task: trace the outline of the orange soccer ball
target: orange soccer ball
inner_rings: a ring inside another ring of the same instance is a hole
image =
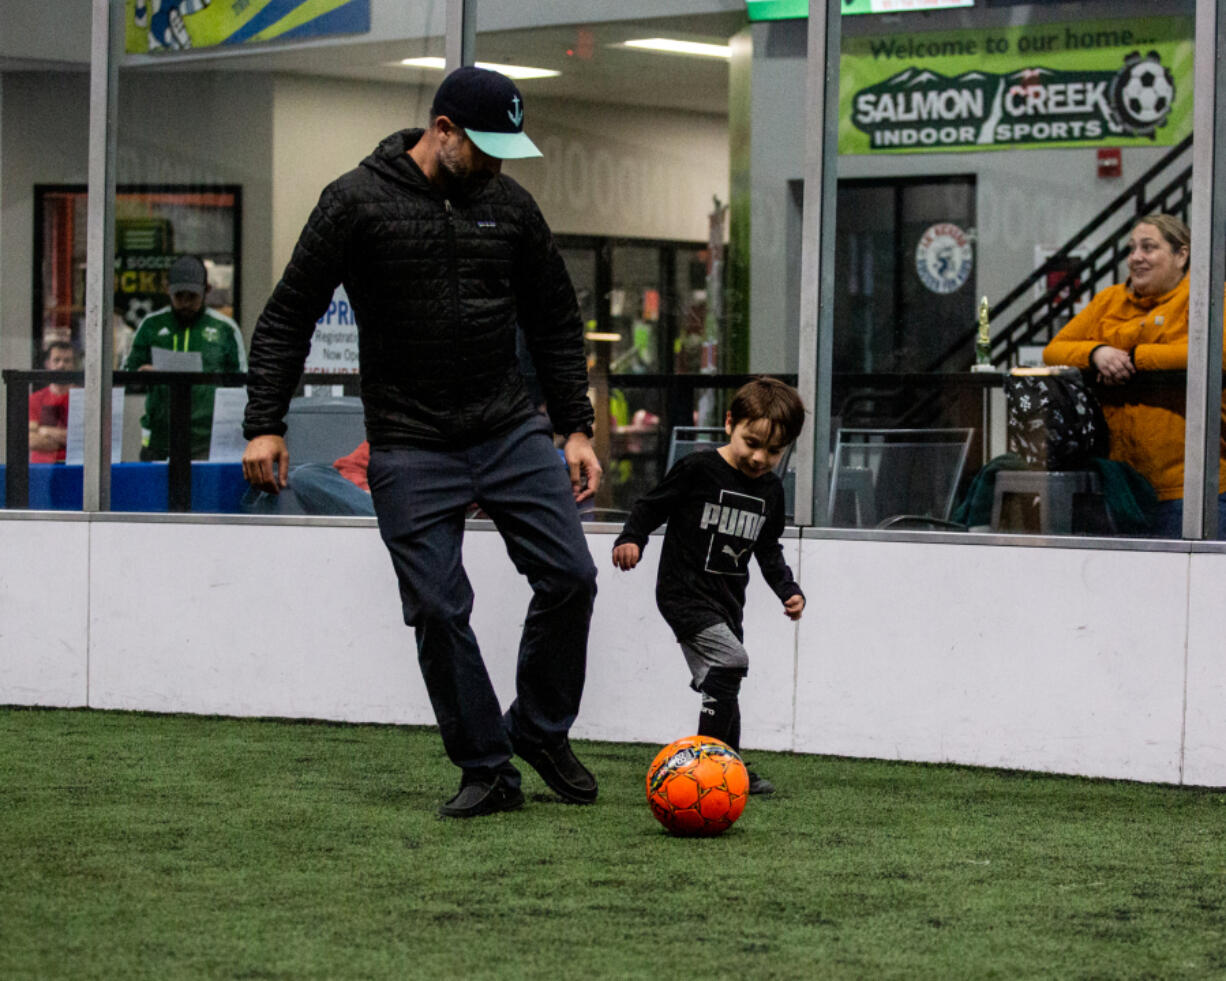
[[[712,737],[690,736],[678,740],[663,748],[651,763],[646,778],[647,799],[654,815],[671,834],[682,836],[715,836],[729,828],[743,812],[748,795],[749,781],[747,769],[739,756],[728,744]]]

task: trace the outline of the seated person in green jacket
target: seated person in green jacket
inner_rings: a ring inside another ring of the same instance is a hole
[[[154,311],[142,320],[133,339],[124,368],[129,371],[154,369],[153,349],[160,348],[176,352],[199,352],[201,372],[246,372],[247,357],[240,329],[231,318],[204,305],[208,284],[205,266],[197,256],[180,256],[170,268],[168,278],[169,306]],[[169,391],[167,386],[152,386],[148,392],[142,424],[142,460],[166,460],[169,452]],[[193,459],[207,459],[211,436],[215,390],[213,386],[197,385],[191,389],[191,450]]]

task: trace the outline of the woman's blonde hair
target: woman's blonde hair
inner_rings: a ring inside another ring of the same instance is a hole
[[[1148,224],[1156,228],[1175,253],[1182,248],[1187,248],[1190,257],[1191,236],[1189,228],[1184,222],[1175,216],[1163,213],[1156,213],[1137,218],[1132,227],[1132,232],[1141,224]],[[1183,268],[1187,269],[1187,260]]]

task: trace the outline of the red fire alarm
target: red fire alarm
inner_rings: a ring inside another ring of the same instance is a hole
[[[1117,147],[1109,147],[1097,149],[1097,174],[1099,178],[1118,178],[1122,176],[1122,168],[1121,149]]]

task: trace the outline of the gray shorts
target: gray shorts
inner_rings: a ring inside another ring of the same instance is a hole
[[[740,671],[743,676],[748,671],[748,655],[746,649],[727,624],[717,623],[679,642],[692,675],[692,687],[698,691],[711,668],[722,668]]]

